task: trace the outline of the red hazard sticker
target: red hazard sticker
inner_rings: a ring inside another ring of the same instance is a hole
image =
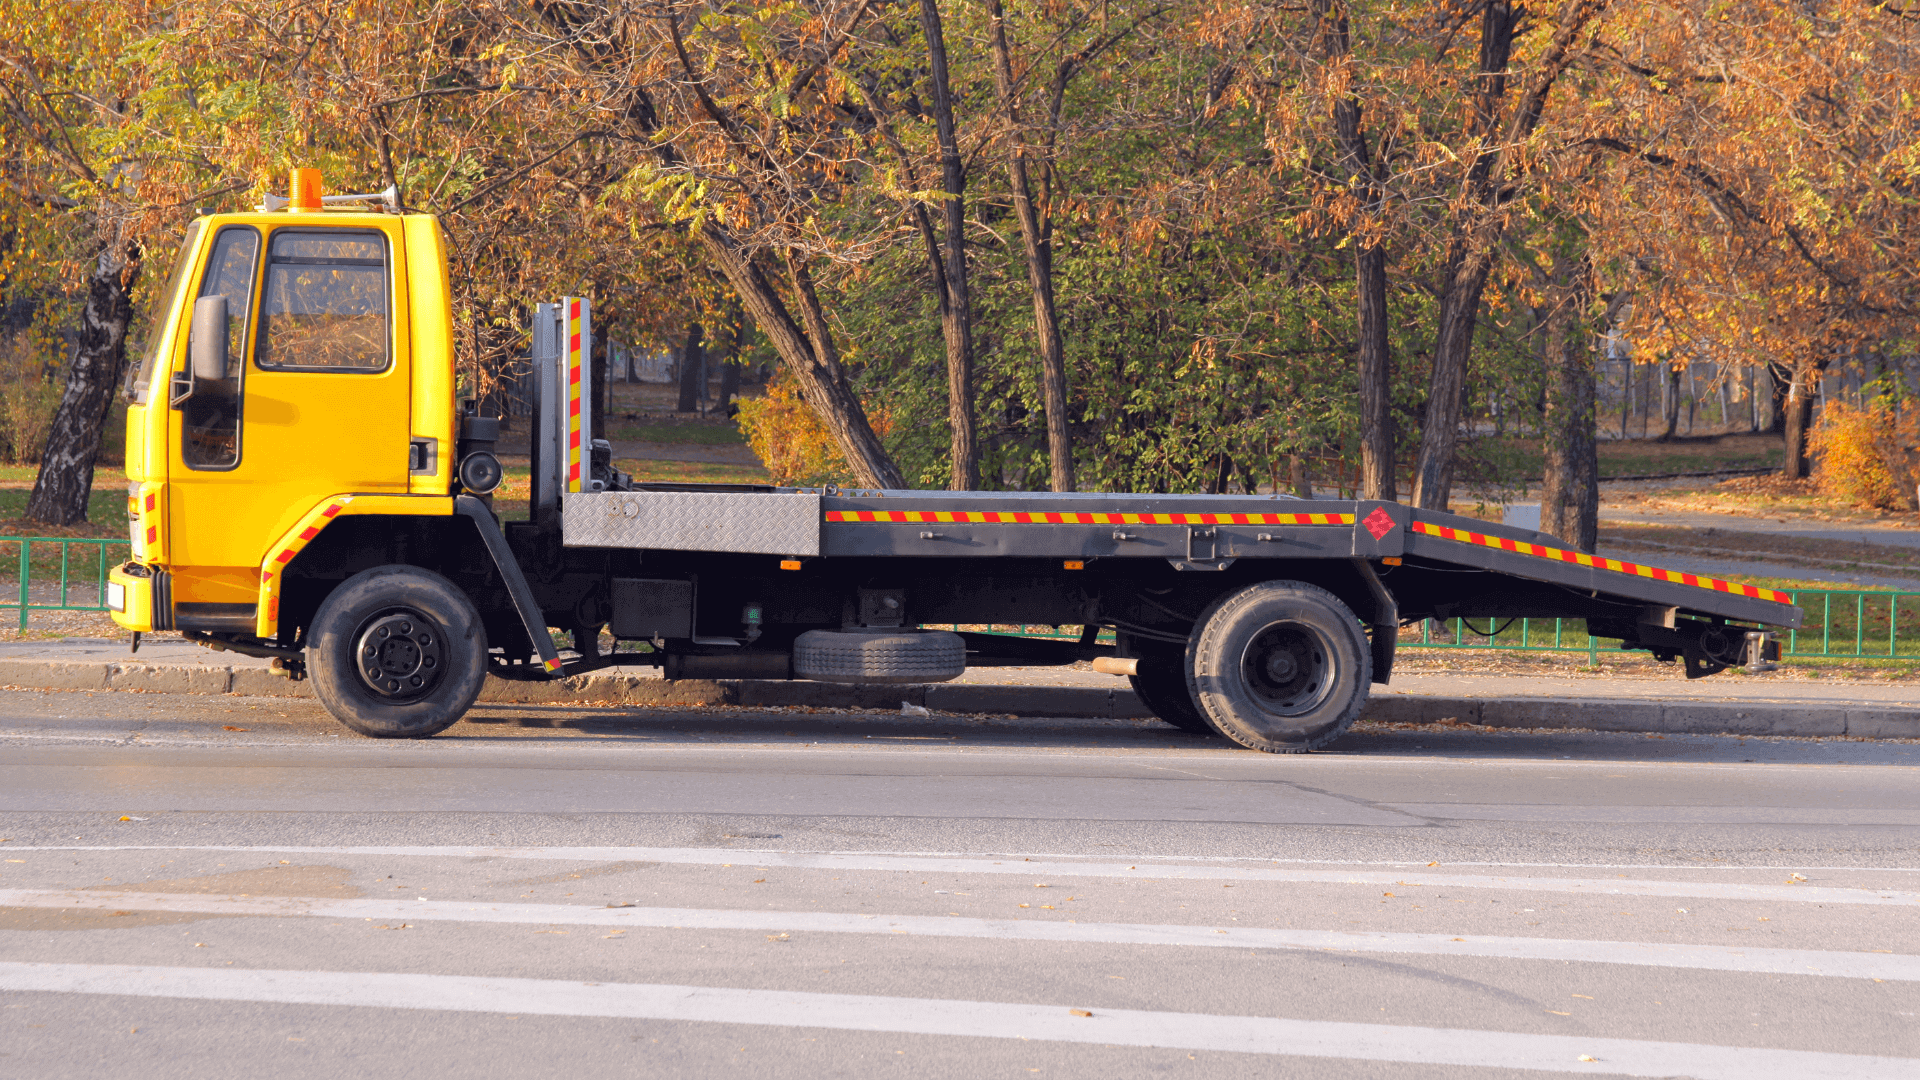
[[[1391,516],[1381,507],[1377,507],[1372,513],[1362,520],[1362,524],[1377,541],[1393,530],[1396,526]]]

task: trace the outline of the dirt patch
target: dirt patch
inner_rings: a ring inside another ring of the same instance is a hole
[[[212,919],[234,918],[240,916],[206,913],[43,908],[39,907],[0,907],[0,930],[39,931],[70,931],[128,929],[160,925],[173,925]]]
[[[1781,521],[1815,521],[1858,525],[1874,524],[1912,527],[1920,518],[1912,511],[1890,511],[1859,507],[1826,494],[1812,480],[1787,480],[1776,474],[1733,478],[1716,483],[1650,482],[1639,484],[1615,484],[1603,489],[1601,514],[1604,519],[1609,510],[1653,511],[1658,510],[1774,518]]]
[[[619,861],[576,871],[511,880],[501,883],[507,885],[527,885],[564,884],[577,880],[658,868],[659,862]]]
[[[327,866],[296,866],[288,865],[237,871],[207,876],[94,886],[83,891],[159,893],[197,895],[227,895],[248,897],[359,898],[365,894],[357,887],[347,883],[352,872],[344,868]]]

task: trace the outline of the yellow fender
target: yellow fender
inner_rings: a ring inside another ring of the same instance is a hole
[[[285,569],[295,556],[338,517],[358,515],[423,516],[449,517],[454,515],[453,497],[433,495],[341,494],[323,500],[272,545],[260,568],[256,631],[258,637],[268,639],[277,635],[281,579]]]

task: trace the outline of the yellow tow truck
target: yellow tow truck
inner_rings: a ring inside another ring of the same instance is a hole
[[[499,521],[490,499],[503,474],[493,446],[501,423],[456,400],[449,283],[438,221],[399,210],[395,194],[324,196],[312,171],[295,169],[291,193],[248,213],[204,215],[189,226],[128,383],[127,450],[132,559],[111,572],[108,603],[118,624],[138,634],[171,629],[212,647],[264,657],[289,678],[311,678],[318,699],[349,728],[374,737],[429,737],[459,720],[488,677],[541,680],[617,664],[659,665],[666,677],[805,678],[841,682],[931,682],[955,678],[970,665],[1092,663],[1127,679],[1162,720],[1273,753],[1314,750],[1342,734],[1391,670],[1400,625],[1424,618],[1569,618],[1701,676],[1778,653],[1768,628],[1799,626],[1802,613],[1777,591],[1573,552],[1554,537],[1385,502],[1238,496],[838,490],[744,485],[638,484],[611,466],[609,445],[591,438],[591,304],[577,297],[534,308],[531,509],[526,521]],[[928,623],[1080,625],[1078,642],[929,629]],[[572,634],[566,654],[555,646],[554,627]]]

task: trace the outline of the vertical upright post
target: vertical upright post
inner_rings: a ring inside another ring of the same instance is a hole
[[[1895,657],[1897,653],[1898,600],[1900,594],[1889,595],[1889,658]]]
[[[19,629],[23,631],[27,629],[29,624],[29,612],[30,542],[24,539],[20,541],[19,598]]]
[[[591,349],[592,343],[590,301],[579,297],[567,297],[562,300],[561,354],[563,367],[564,411],[562,415],[563,451],[563,490],[572,493],[594,490],[591,469],[592,418]]]
[[[1864,604],[1865,592],[1856,592],[1856,630],[1855,655],[1860,656],[1864,655],[1864,629],[1865,617]]]
[[[557,508],[561,461],[556,421],[560,413],[556,400],[559,395],[558,369],[559,357],[556,305],[538,304],[534,313],[532,350],[534,389],[531,416],[531,485],[530,498],[533,521],[549,521]]]

